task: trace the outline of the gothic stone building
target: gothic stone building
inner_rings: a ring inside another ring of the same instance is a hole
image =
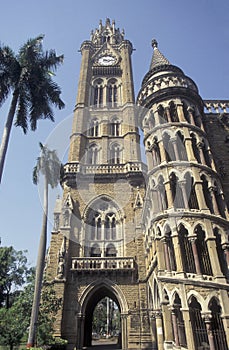
[[[229,245],[228,241],[229,165],[229,126],[228,101],[216,100],[202,101],[195,82],[184,74],[180,68],[171,64],[160,51],[156,41],[152,40],[153,52],[150,68],[143,79],[141,88],[135,101],[131,61],[132,45],[108,18],[104,25],[101,21],[98,28],[92,32],[89,40],[83,42],[81,48],[82,60],[78,85],[78,91],[70,142],[68,161],[64,168],[63,195],[57,202],[54,214],[54,225],[51,240],[46,271],[49,278],[53,281],[58,296],[62,298],[62,307],[57,316],[55,326],[55,335],[68,340],[68,349],[82,349],[91,345],[93,309],[102,298],[109,297],[116,303],[120,311],[120,349],[196,349],[227,350],[229,345],[229,288],[228,281]],[[147,165],[141,160],[140,141],[141,132],[145,151]]]

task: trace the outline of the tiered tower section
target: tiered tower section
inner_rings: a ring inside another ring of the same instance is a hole
[[[143,211],[143,221],[145,239],[146,265],[153,336],[155,348],[160,349],[184,348],[193,349],[228,349],[229,337],[228,266],[228,213],[220,180],[214,161],[204,126],[204,103],[199,95],[197,85],[177,67],[171,64],[158,49],[157,42],[153,39],[152,44],[154,51],[149,71],[144,78],[136,103],[141,107],[140,121],[144,134],[144,143],[148,166],[148,184]]]

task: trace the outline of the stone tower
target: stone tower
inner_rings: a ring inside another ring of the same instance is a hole
[[[151,327],[153,339],[156,349],[196,349],[227,350],[229,345],[228,252],[228,212],[226,204],[228,200],[227,178],[228,168],[227,142],[228,128],[227,120],[228,101],[203,101],[199,95],[197,87],[193,81],[183,73],[181,69],[171,64],[158,49],[156,40],[152,40],[154,51],[149,72],[145,75],[136,103],[144,108],[138,117],[144,131],[144,144],[148,162],[147,185],[142,220],[144,231],[144,244],[146,255],[146,277],[148,289],[148,307],[152,322]],[[209,113],[204,113],[207,106]],[[219,115],[220,110],[225,113]],[[222,168],[223,163],[227,168]]]
[[[55,324],[55,335],[68,340],[68,349],[81,350],[91,345],[92,335],[92,317],[96,304],[107,296],[116,303],[120,312],[120,338],[119,347],[124,350],[156,349],[227,350],[229,343],[229,287],[228,283],[229,247],[228,239],[229,169],[228,145],[229,139],[229,101],[202,100],[195,83],[161,53],[155,39],[152,44],[154,50],[149,71],[145,76],[135,104],[135,97],[131,63],[132,45],[118,28],[108,18],[104,25],[101,21],[88,41],[83,42],[81,49],[82,58],[68,160],[64,167],[63,196],[58,198],[54,212],[54,223],[46,269],[47,276],[53,283],[58,296],[62,299],[62,307],[57,316]],[[143,129],[147,167],[141,160],[139,126]]]
[[[131,60],[132,44],[124,38],[124,32],[116,28],[115,23],[107,19],[104,26],[100,20],[99,26],[91,35],[90,40],[83,42],[81,48],[82,60],[78,85],[78,91],[71,138],[68,162],[64,167],[63,198],[58,199],[54,214],[54,223],[48,259],[47,275],[53,280],[57,294],[63,301],[62,308],[58,315],[55,326],[55,335],[68,339],[68,349],[80,349],[91,345],[92,331],[92,317],[95,306],[103,297],[110,297],[117,305],[120,312],[121,333],[119,346],[123,349],[151,349],[151,336],[147,308],[147,292],[145,278],[145,262],[142,233],[140,223],[145,187],[144,175],[145,167],[141,161],[139,135],[136,113]]]

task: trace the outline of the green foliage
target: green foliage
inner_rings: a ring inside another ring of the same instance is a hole
[[[39,173],[40,173],[45,176],[47,180],[49,185],[53,188],[57,186],[60,180],[61,172],[61,168],[62,166],[60,161],[57,155],[55,150],[50,150],[45,146],[41,143],[39,143],[41,150],[41,154],[37,159],[37,163],[33,170],[33,183],[37,185],[39,177]]]
[[[28,280],[29,276],[31,276],[32,270],[31,268],[28,268],[27,263],[26,251],[17,251],[12,247],[0,247],[0,307],[4,306],[7,308],[9,308],[13,301],[13,298],[17,296],[18,289],[24,285]]]
[[[50,105],[53,104],[60,109],[64,107],[64,103],[60,98],[61,91],[58,85],[52,79],[53,73],[59,65],[63,63],[63,55],[57,56],[54,50],[44,51],[42,45],[44,35],[40,35],[35,38],[30,39],[21,47],[17,55],[7,46],[0,45],[0,106],[8,96],[11,90],[17,95],[16,126],[21,126],[25,134],[28,129],[28,124],[30,124],[32,130],[36,130],[38,119],[43,119],[47,118],[54,121],[54,116]]]
[[[19,345],[23,337],[25,337],[28,330],[33,300],[35,275],[33,269],[27,267],[27,259],[23,252],[14,250],[13,247],[0,247],[0,264],[1,288],[3,301],[2,302],[2,307],[0,307],[0,345],[7,345],[11,347]],[[44,282],[42,291],[41,302],[38,320],[37,341],[39,345],[50,344],[55,343],[55,340],[52,335],[55,317],[61,305],[61,300],[57,298],[53,285]],[[59,342],[56,340],[56,344],[62,345],[66,342],[59,337]],[[6,300],[6,292],[10,296],[8,306]]]

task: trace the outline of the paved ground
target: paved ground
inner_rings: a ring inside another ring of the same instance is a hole
[[[118,345],[117,344],[117,340],[111,341],[113,340],[100,340],[98,341],[93,341],[92,343],[92,347],[88,347],[87,350],[112,350],[119,349]]]

